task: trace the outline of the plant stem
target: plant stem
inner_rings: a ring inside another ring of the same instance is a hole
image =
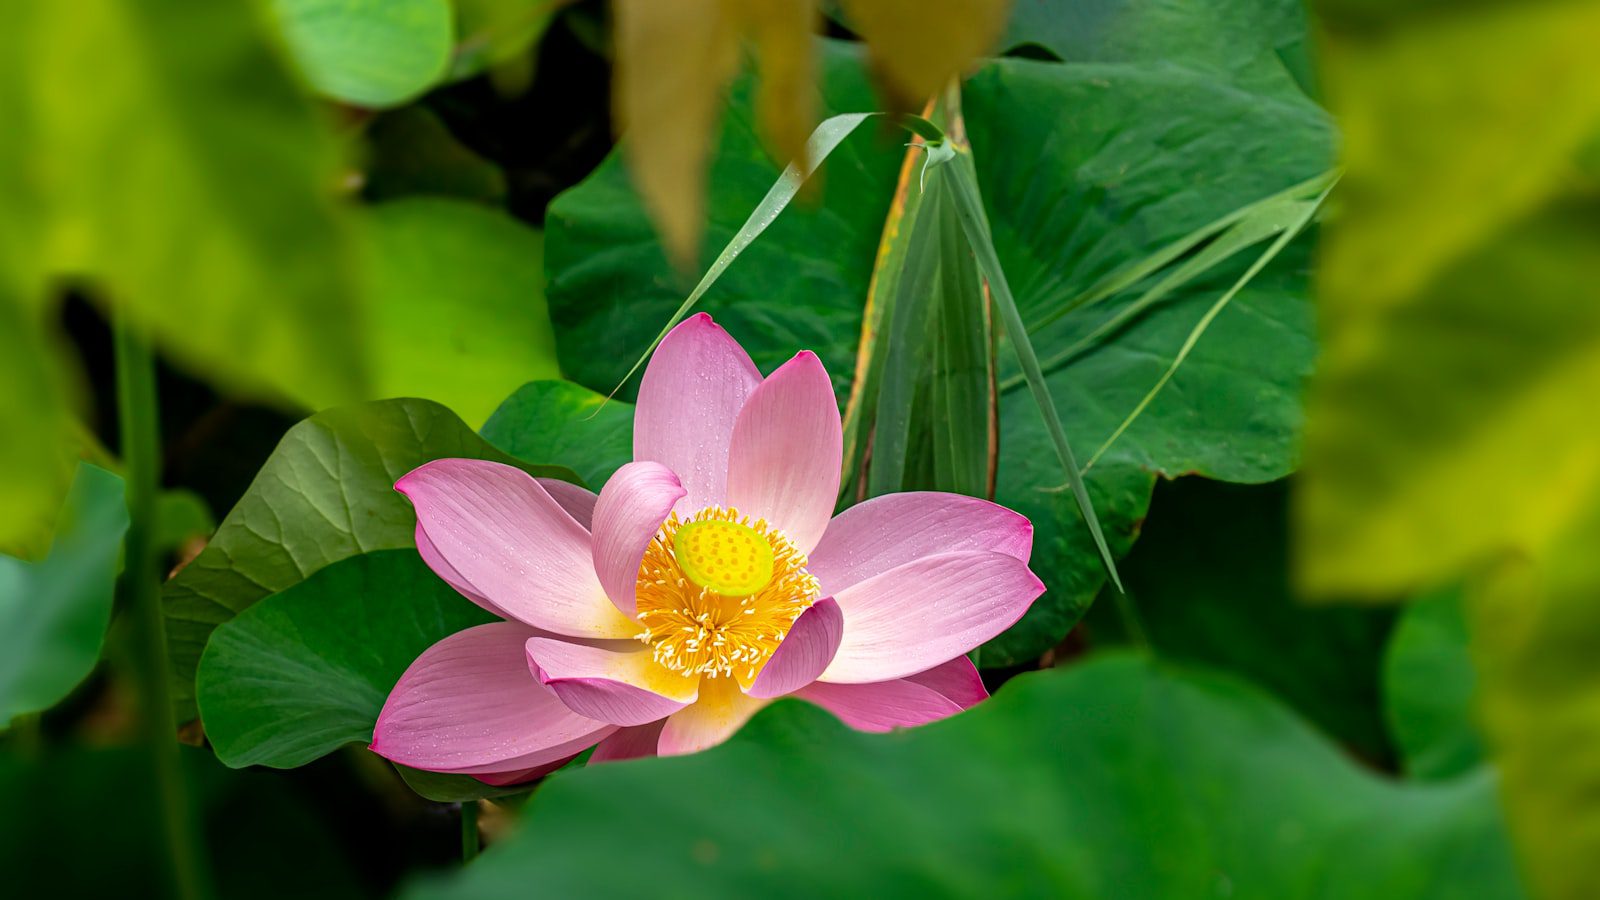
[[[471,862],[478,854],[480,847],[480,837],[478,823],[479,802],[470,800],[460,803],[462,854],[464,863]]]
[[[160,599],[160,562],[154,541],[156,497],[159,485],[160,438],[153,358],[147,342],[120,304],[114,315],[117,402],[130,522],[125,543],[121,606],[129,619],[133,663],[132,672],[138,697],[141,727],[154,771],[176,896],[185,900],[200,900],[211,894],[200,856],[198,839],[176,739],[176,730],[168,688],[168,659]]]

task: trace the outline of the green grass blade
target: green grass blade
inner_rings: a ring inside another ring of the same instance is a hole
[[[736,258],[769,226],[797,195],[800,188],[839,144],[867,119],[888,114],[880,112],[841,113],[826,119],[817,126],[807,141],[803,165],[791,162],[707,270],[695,287],[608,397],[613,395],[637,373],[666,334],[682,320],[688,312]],[[893,122],[930,141],[942,141],[943,133],[935,124],[919,116],[898,115],[892,117]]]
[[[1043,362],[1041,367],[1048,375],[1118,330],[1154,304],[1243,250],[1277,235],[1291,224],[1300,207],[1310,197],[1297,197],[1285,192],[1251,204],[1243,209],[1246,214],[1155,284],[1093,331]],[[1001,387],[1001,391],[1010,391],[1024,384],[1023,376],[1017,375],[1006,380]]]
[[[1119,592],[1123,590],[1117,569],[1047,386],[1037,358],[1000,264],[983,207],[970,154],[960,150],[956,158],[928,174],[934,183],[943,186],[954,204],[979,269],[987,281],[1005,331],[1009,337],[1069,481],[1080,512],[1093,538],[1109,577]]]
[[[1099,447],[1084,466],[1085,472],[1094,465],[1144,411],[1171,379],[1214,320],[1236,295],[1298,235],[1313,218],[1334,185],[1330,184],[1315,199],[1297,203],[1298,211],[1279,236],[1255,261],[1226,292],[1217,299],[1192,329],[1174,359],[1157,382],[1134,409]]]
[[[1034,331],[1051,324],[1076,309],[1101,301],[1120,293],[1159,271],[1197,246],[1250,216],[1263,206],[1310,198],[1330,186],[1337,177],[1337,172],[1329,171],[1270,196],[1234,210],[1190,232],[1151,254],[1109,274],[1085,290],[1049,312],[1031,326]]]
[[[740,228],[712,263],[694,288],[613,391],[612,396],[638,372],[658,344],[685,316],[728,267],[761,233],[765,231],[794,198],[805,181],[842,141],[866,120],[882,113],[866,112],[835,115],[819,124],[808,140],[803,164],[790,163]]]

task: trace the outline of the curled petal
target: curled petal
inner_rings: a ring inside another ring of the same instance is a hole
[[[578,638],[630,638],[638,627],[609,602],[593,570],[589,534],[532,476],[514,467],[482,460],[447,459],[431,462],[403,476],[395,486],[414,503],[419,526],[436,556],[449,566],[440,576],[471,588],[468,596],[478,595],[488,601],[491,610],[541,629]]]
[[[653,354],[641,381],[634,421],[634,459],[659,462],[678,475],[686,492],[677,508],[687,515],[708,506],[725,504],[728,473],[729,445],[740,410],[762,379],[746,352],[708,315],[699,313],[685,320],[664,338]]]
[[[1045,588],[1022,560],[995,552],[958,552],[925,557],[860,582],[834,595],[846,619],[844,636],[836,656],[820,680],[842,683],[860,683],[892,680],[923,672],[969,651],[1013,625]]]
[[[592,523],[597,497],[594,493],[578,485],[557,479],[540,477],[536,480],[564,510],[586,529],[592,529]]]
[[[661,719],[694,702],[698,692],[698,679],[669,670],[655,662],[648,650],[622,652],[567,642],[554,638],[532,637],[525,642],[528,663],[537,679],[574,712],[588,718],[621,726],[636,726]]]
[[[573,759],[575,754],[537,767],[498,772],[474,774],[472,777],[486,784],[498,787],[513,785],[535,780],[560,769]]]
[[[527,670],[523,648],[533,631],[517,623],[499,622],[469,628],[433,644],[407,669],[389,695],[376,723],[371,749],[389,760],[415,768],[441,772],[488,773],[530,769],[572,756],[611,732],[614,726],[574,714],[535,680]]]
[[[963,709],[967,709],[988,698],[989,694],[983,683],[978,671],[969,658],[963,655],[926,671],[908,676],[904,679],[933,689],[954,702]]]
[[[835,505],[841,477],[842,447],[841,421],[830,380],[818,357],[806,350],[773,372],[749,397],[734,429],[729,454],[727,489],[728,504],[753,519],[762,518],[788,536],[803,553],[811,552],[823,535]]]
[[[635,589],[645,551],[676,503],[685,496],[686,491],[671,470],[657,462],[637,461],[622,466],[603,487],[594,512],[593,553],[594,567],[607,594],[619,610],[631,617],[636,612]]]
[[[817,577],[825,594],[834,593],[908,562],[940,553],[988,551],[1006,554],[1027,563],[1031,552],[1033,529],[1027,518],[995,503],[962,495],[940,492],[907,492],[877,496],[851,507],[832,519],[809,559],[809,572]]]
[[[843,616],[837,603],[831,598],[823,598],[808,608],[797,618],[780,645],[746,689],[748,695],[756,698],[771,699],[790,693],[816,680],[832,661],[843,637]]]
[[[858,730],[873,732],[887,731],[899,727],[912,727],[945,718],[961,711],[963,707],[931,687],[906,679],[860,684],[834,684],[818,682],[801,689],[795,695],[830,711],[846,724]]]

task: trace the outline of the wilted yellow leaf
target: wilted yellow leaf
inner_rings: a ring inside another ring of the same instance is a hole
[[[634,180],[675,264],[687,268],[695,259],[705,216],[706,161],[723,100],[723,92],[738,64],[738,32],[735,23],[723,13],[723,0],[616,0],[614,26],[616,53],[614,99],[617,120],[628,132],[625,150]]]
[[[880,77],[880,85],[894,109],[910,111],[919,107],[978,57],[992,49],[1006,24],[1011,0],[841,0],[851,25],[866,41]]]

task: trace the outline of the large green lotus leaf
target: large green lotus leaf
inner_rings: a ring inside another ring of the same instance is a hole
[[[193,3],[186,0],[87,0],[71,3],[29,3],[10,6],[0,40],[0,115],[7,131],[0,154],[0,270],[14,263],[42,307],[49,278],[70,277],[93,298],[124,307],[136,324],[149,331],[165,357],[233,393],[320,407],[366,396],[366,358],[347,232],[335,196],[341,162],[329,120],[286,74],[256,3]]]
[[[1469,650],[1467,619],[1460,589],[1448,589],[1411,602],[1400,615],[1386,651],[1383,664],[1384,712],[1409,778],[1444,779],[1467,773],[1484,762],[1485,754],[1473,707],[1478,681]]]
[[[67,745],[29,759],[13,752],[0,753],[0,862],[6,868],[8,895],[23,897],[179,897],[169,877],[158,786],[147,750],[132,747],[94,748]],[[326,808],[296,787],[268,774],[227,771],[202,749],[179,747],[215,896],[241,900],[272,900],[289,896],[309,900],[361,900],[378,896],[364,884],[349,862],[350,837],[330,828]]]
[[[1204,0],[1185,2],[1166,0],[1025,0],[1015,3],[1002,46],[1037,45],[1066,62],[1166,62],[1211,69],[1262,89],[1293,88],[1308,70],[1305,46],[1307,35],[1304,6],[1299,0]]]
[[[1087,463],[1162,376],[1206,310],[1235,280],[1244,266],[1235,261],[1185,286],[1084,353],[1057,363],[1050,360],[1114,315],[1126,300],[1085,307],[1055,319],[1064,303],[1102,278],[1219,217],[1310,178],[1328,166],[1332,133],[1325,114],[1299,94],[1271,99],[1184,68],[1164,65],[1104,64],[1069,65],[1006,59],[981,69],[966,87],[967,124],[1000,258],[1047,372],[1047,380],[1080,462]],[[1113,550],[1124,552],[1135,537],[1155,477],[1196,473],[1228,481],[1263,482],[1283,477],[1297,466],[1303,385],[1317,353],[1303,271],[1309,252],[1297,243],[1247,285],[1212,324],[1161,394],[1084,474]],[[1088,605],[1104,580],[1101,566],[1057,465],[1033,399],[1020,384],[1007,385],[1001,396],[1002,437],[997,500],[1029,516],[1037,528],[1034,566],[1050,589],[1019,624],[984,649],[984,664],[1021,662],[1049,648]],[[1002,373],[1014,371],[1009,350],[1001,348]],[[1070,115],[1038,115],[1040,109],[1072,110]]]
[[[505,400],[479,431],[487,441],[518,458],[556,460],[572,467],[590,488],[598,491],[620,466],[632,460],[633,405],[612,399],[565,380],[531,381]]]
[[[353,557],[329,565],[293,587],[260,601],[215,630],[201,659],[196,679],[197,701],[205,733],[219,759],[232,768],[254,765],[295,768],[351,743],[367,743],[389,692],[408,666],[430,645],[458,631],[496,619],[454,591],[433,573],[414,550],[386,550]],[[494,787],[467,776],[437,773],[395,766],[405,783],[421,796],[443,803],[526,793],[527,786]]]
[[[376,397],[417,396],[439,401],[473,425],[481,423],[507,394],[529,380],[558,377],[554,341],[544,299],[543,236],[502,212],[466,202],[441,198],[408,198],[365,208],[359,218],[366,256],[367,290],[375,319],[370,333]]]
[[[445,76],[450,63],[454,29],[450,0],[273,0],[272,8],[288,48],[308,82],[322,95],[357,106],[378,107],[397,105],[425,91]]]
[[[1164,659],[1228,669],[1273,692],[1311,722],[1367,760],[1384,761],[1392,755],[1380,706],[1379,670],[1393,617],[1390,611],[1305,605],[1290,589],[1287,484],[1239,485],[1188,477],[1157,487],[1142,537],[1122,563],[1121,574],[1150,646]],[[1391,677],[1384,685],[1393,704],[1397,686]]]
[[[94,668],[110,619],[117,576],[120,570],[122,541],[129,523],[121,478],[89,464],[81,464],[66,500],[52,548],[45,559],[33,563],[0,555],[0,729],[18,715],[41,711],[55,705]]]
[[[903,138],[867,128],[835,150],[823,167],[814,198],[799,197],[727,271],[699,304],[742,342],[761,371],[770,371],[802,349],[817,351],[843,398],[852,372],[864,297],[903,146]],[[620,157],[615,151],[593,174],[552,202],[546,217],[548,295],[564,372],[576,382],[606,394],[614,389],[693,287],[669,263]],[[708,266],[778,178],[783,166],[771,159],[758,136],[752,103],[754,85],[746,78],[734,90],[711,165],[703,262]],[[878,105],[859,52],[846,44],[821,43],[821,115],[872,110]]]
[[[791,701],[767,709],[722,747],[688,757],[611,764],[555,775],[534,797],[518,832],[452,878],[418,885],[407,900],[521,898],[532,883],[551,896],[973,897],[977,896],[1116,897],[1520,898],[1489,774],[1448,783],[1400,784],[1350,760],[1287,710],[1244,682],[1117,655],[1074,668],[1020,676],[981,707],[945,722],[887,736],[855,733],[814,707]]]
[[[204,645],[214,629],[266,596],[288,588],[331,563],[368,551],[414,547],[415,518],[409,503],[392,489],[395,481],[411,469],[434,459],[453,457],[483,458],[518,465],[534,474],[576,481],[576,475],[565,468],[529,465],[499,451],[468,429],[454,413],[428,400],[398,399],[359,404],[323,412],[291,427],[233,510],[228,513],[208,547],[163,588],[173,680],[172,691],[180,720],[194,717],[194,676]]]
[[[414,550],[389,550],[364,554],[333,563],[288,589],[261,600],[214,631],[201,658],[196,679],[197,702],[208,739],[220,760],[234,768],[255,764],[289,769],[320,757],[349,742],[370,742],[374,723],[390,690],[410,663],[435,642],[464,628],[496,620],[433,574]]]

